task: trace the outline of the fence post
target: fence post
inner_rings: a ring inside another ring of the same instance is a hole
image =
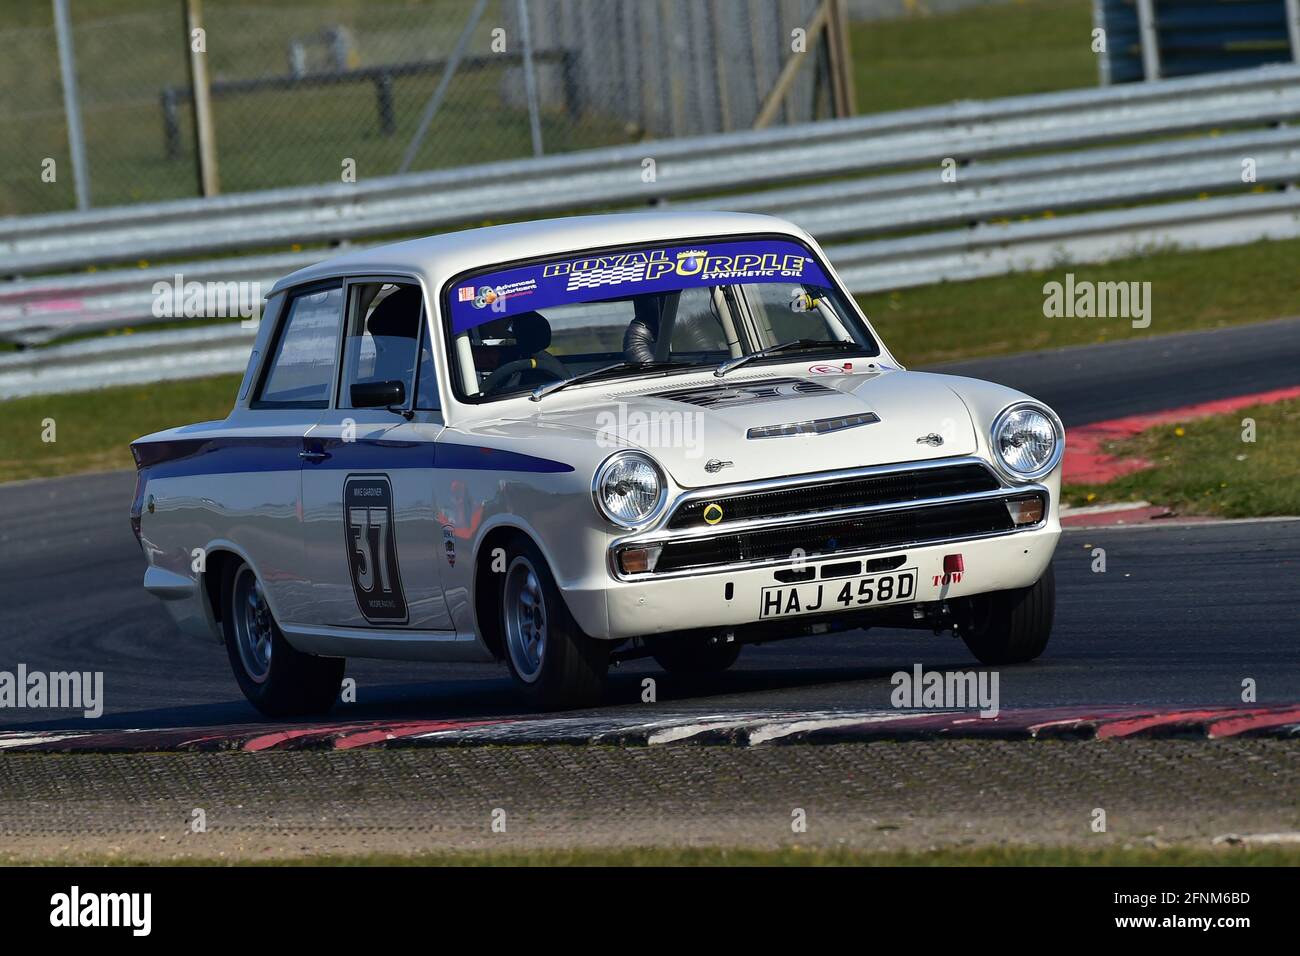
[[[77,208],[83,210],[91,206],[91,190],[77,85],[73,39],[67,0],[52,0],[68,137],[73,169],[75,195]]]
[[[374,79],[380,132],[385,136],[390,136],[396,132],[396,125],[393,98],[392,75],[389,71],[376,74]]]
[[[520,25],[523,59],[523,69],[533,153],[537,157],[543,156],[543,147],[539,111],[538,94],[529,23],[527,0],[517,0],[518,14]]]
[[[1292,57],[1294,62],[1300,63],[1300,0],[1285,0],[1285,10]]]
[[[427,103],[414,136],[408,146],[398,170],[399,174],[409,171],[433,119],[441,105],[451,81],[465,54],[474,32],[485,10],[487,0],[477,0],[476,6],[472,9],[451,56],[447,59],[442,76],[430,99]]]
[[[1136,0],[1140,41],[1145,81],[1153,81],[1160,79],[1160,66],[1157,25],[1153,0]]]
[[[206,33],[204,37],[203,51],[195,50],[194,31],[203,29],[202,12],[202,0],[185,0],[186,40],[191,85],[198,165],[199,184],[201,195],[207,197],[216,195],[220,192],[215,137],[211,103],[211,96],[206,61]]]

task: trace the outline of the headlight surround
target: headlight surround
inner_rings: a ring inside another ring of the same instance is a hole
[[[663,471],[650,455],[635,451],[620,451],[607,458],[597,470],[593,479],[593,495],[597,508],[608,520],[624,529],[633,530],[646,526],[662,512],[667,499],[667,489]]]
[[[1021,402],[1007,407],[996,417],[990,432],[993,461],[1005,475],[1014,481],[1033,481],[1048,475],[1059,463],[1064,451],[1064,430],[1059,418],[1047,407],[1034,402]]]

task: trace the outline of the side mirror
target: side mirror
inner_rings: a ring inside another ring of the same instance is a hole
[[[350,389],[351,405],[356,408],[390,408],[403,405],[406,399],[404,382],[398,380],[352,384]]]

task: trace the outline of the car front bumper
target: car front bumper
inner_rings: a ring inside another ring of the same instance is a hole
[[[821,613],[850,614],[893,604],[922,604],[1029,586],[1045,572],[1061,533],[1055,519],[1036,528],[969,540],[957,540],[862,554],[833,554],[785,564],[662,579],[645,578],[633,581],[610,581],[604,592],[606,615],[577,615],[593,622],[605,616],[607,627],[591,636],[618,639],[696,629],[724,629],[762,622],[781,621],[796,626],[811,613],[762,618],[764,589],[790,586],[777,575],[798,567],[816,574],[812,582],[826,586],[826,600]],[[866,561],[898,566],[887,574],[916,569],[916,592],[905,601],[838,608],[832,599],[846,582],[874,576],[866,567]],[[945,573],[945,557],[961,554],[962,571]],[[839,566],[859,560],[865,563],[861,574],[845,575]],[[828,567],[839,576],[822,577]],[[581,595],[572,595],[578,604],[586,603]]]

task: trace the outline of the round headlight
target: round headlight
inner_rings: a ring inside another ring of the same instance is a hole
[[[1063,429],[1057,416],[1044,406],[1026,403],[1009,406],[999,415],[992,428],[991,435],[994,453],[998,462],[1011,478],[1026,480],[1041,478],[1053,470],[1063,454]]]
[[[607,459],[597,471],[593,483],[593,492],[598,507],[611,522],[630,529],[645,524],[658,514],[666,499],[665,481],[659,468],[650,457],[638,452],[619,452]]]

